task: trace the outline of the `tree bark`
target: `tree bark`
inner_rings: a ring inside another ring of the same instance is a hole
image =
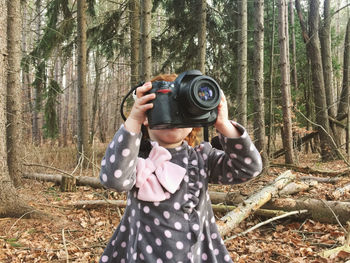
[[[342,88],[338,110],[338,114],[337,115],[338,117],[347,114],[349,99],[350,76],[350,19],[349,17],[347,24],[346,33],[344,41],[344,46],[343,67],[343,73]]]
[[[309,5],[309,16],[308,20],[309,28],[309,33],[307,33],[305,23],[302,16],[300,1],[296,0],[296,6],[302,30],[302,33],[307,50],[307,55],[311,63],[312,83],[314,96],[317,128],[319,133],[322,160],[327,161],[334,157],[332,153],[336,152],[337,157],[341,157],[341,153],[336,149],[332,142],[330,131],[329,120],[323,74],[322,60],[321,55],[319,35],[319,0],[311,0]]]
[[[320,31],[320,38],[322,58],[322,62],[324,81],[328,111],[329,116],[336,118],[336,102],[335,95],[333,87],[333,73],[332,60],[331,37],[331,24],[332,18],[330,13],[330,9],[331,9],[329,0],[324,0],[323,24]]]
[[[96,124],[95,126],[96,121],[96,117],[98,106],[100,102],[99,93],[100,88],[101,72],[101,55],[99,51],[98,50],[95,52],[94,61],[95,74],[94,87],[92,101],[91,119],[90,126],[90,134],[89,143],[92,144],[93,142],[96,130]]]
[[[207,5],[206,0],[201,0],[200,4],[199,13],[199,21],[198,26],[199,24],[198,33],[198,69],[204,74],[205,74],[205,70],[206,52],[206,35],[207,31],[206,18],[206,7]]]
[[[7,22],[13,22],[12,18],[7,20],[7,15],[14,11],[14,6],[9,6],[12,4],[20,4],[13,1],[0,0],[0,32],[2,32],[2,36],[0,39],[0,132],[3,136],[0,136],[0,209],[0,217],[37,217],[40,213],[25,204],[22,198],[18,194],[16,189],[14,186],[9,174],[8,165],[6,135],[6,107],[7,95],[8,63],[7,45],[13,42],[7,42]],[[16,33],[20,36],[19,32]],[[11,33],[15,35],[15,32]]]
[[[224,236],[226,235],[241,222],[246,218],[254,211],[261,207],[269,201],[272,197],[278,193],[279,189],[281,189],[296,177],[289,171],[286,172],[277,177],[274,182],[270,185],[265,187],[257,193],[251,196],[242,203],[236,207],[237,208],[230,212],[220,219],[220,223],[218,227],[221,235]]]
[[[291,36],[292,54],[292,59],[293,63],[291,69],[292,67],[292,74],[291,74],[293,78],[292,79],[295,91],[296,90],[298,89],[297,64],[296,61],[296,48],[295,29],[294,8],[293,3],[295,1],[291,0],[289,2],[290,21],[291,23]]]
[[[293,150],[292,122],[291,117],[291,103],[290,80],[290,72],[289,55],[289,51],[288,44],[289,46],[288,32],[288,20],[286,20],[287,10],[287,5],[286,0],[279,0],[279,30],[280,52],[280,63],[282,84],[281,85],[282,98],[283,116],[283,144],[285,151],[285,162],[289,164],[294,163]]]
[[[239,0],[240,23],[239,46],[238,50],[239,54],[238,59],[239,66],[238,73],[238,83],[237,88],[238,86],[237,99],[238,103],[237,108],[237,121],[243,125],[243,126],[247,126],[247,0]]]
[[[142,0],[142,80],[144,81],[148,81],[151,79],[152,73],[152,48],[151,41],[152,37],[151,32],[152,14],[151,16],[152,6],[152,1],[150,0]]]
[[[7,73],[7,103],[6,107],[7,117],[7,129],[6,133],[7,137],[8,167],[10,176],[13,181],[15,186],[20,186],[21,170],[23,147],[22,141],[23,137],[22,130],[22,103],[20,77],[21,49],[21,28],[20,5],[20,0],[7,1],[8,9],[7,40],[8,65],[9,69]]]
[[[91,154],[91,146],[88,141],[89,128],[88,125],[88,93],[86,80],[87,70],[87,64],[86,29],[86,0],[77,0],[77,22],[78,32],[77,41],[78,43],[77,48],[78,64],[77,62],[78,84],[77,90],[78,100],[78,120],[77,125],[78,133],[78,161],[81,157],[89,159]]]
[[[39,126],[40,120],[40,116],[39,112],[41,105],[42,90],[43,88],[42,86],[44,82],[44,78],[42,78],[39,85],[34,85],[34,105],[32,115],[32,139],[34,144],[36,145],[40,145],[41,143],[41,135]],[[36,34],[37,36],[36,41],[39,41],[41,34],[41,0],[36,0],[35,4],[36,12]],[[41,63],[43,63],[40,58],[37,58],[36,61],[37,65],[36,66],[37,68],[41,68]],[[39,78],[44,76],[40,75],[35,78],[39,77]],[[36,73],[39,74],[39,72]]]
[[[272,10],[273,8],[272,17],[272,25],[270,26],[271,30],[270,41],[271,41],[270,46],[270,52],[269,79],[269,84],[270,92],[269,97],[270,101],[269,106],[269,132],[268,136],[267,151],[269,157],[272,151],[272,146],[273,138],[275,133],[274,126],[274,87],[273,83],[274,77],[274,48],[275,44],[274,40],[275,36],[275,0],[273,0],[272,3]]]
[[[261,208],[267,209],[280,210],[286,211],[303,210],[305,209],[310,211],[304,215],[320,222],[327,223],[333,223],[335,224],[339,222],[343,224],[350,220],[350,202],[327,201],[315,199],[310,198],[302,200],[296,200],[289,198],[283,199],[279,198],[277,199],[273,199]]]
[[[254,132],[255,144],[257,148],[261,154],[263,162],[263,167],[268,167],[268,160],[266,143],[265,136],[265,109],[264,99],[265,101],[264,92],[264,0],[257,0],[254,2],[255,8],[255,21],[254,44],[254,66],[253,70],[254,78],[254,112],[255,110],[254,119]]]
[[[131,73],[130,78],[131,86],[134,87],[138,82],[140,78],[139,71],[139,65],[140,61],[139,57],[140,47],[140,5],[139,0],[131,0],[129,1],[129,5],[130,15],[129,13],[130,29],[131,52],[130,61],[130,75]]]

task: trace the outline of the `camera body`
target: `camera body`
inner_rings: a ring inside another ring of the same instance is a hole
[[[154,105],[153,108],[147,111],[147,116],[150,129],[161,129],[178,128],[193,127],[208,126],[214,124],[217,118],[217,108],[221,100],[220,88],[216,81],[210,77],[204,75],[198,70],[192,70],[181,73],[174,82],[160,81],[152,82],[152,88],[148,93],[156,93],[156,98],[152,101]]]

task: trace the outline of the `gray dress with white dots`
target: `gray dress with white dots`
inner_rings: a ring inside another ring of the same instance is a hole
[[[140,147],[141,133],[135,134],[128,132],[123,126],[118,130],[108,148],[102,161],[100,176],[101,181],[106,187],[121,191],[128,191],[127,206],[122,219],[101,257],[100,262],[145,262],[149,263],[172,262],[182,263],[189,262],[232,262],[228,252],[217,229],[208,191],[208,183],[231,184],[236,184],[244,182],[256,176],[261,172],[262,166],[261,157],[244,128],[237,123],[233,123],[242,133],[241,138],[229,138],[219,135],[224,151],[215,149],[208,142],[204,142],[194,148],[190,147],[185,141],[180,147],[168,150],[173,157],[170,161],[186,169],[186,173],[177,191],[173,194],[167,193],[167,199],[159,202],[150,202],[139,200],[137,196],[138,189],[135,185],[137,171],[136,165]]]

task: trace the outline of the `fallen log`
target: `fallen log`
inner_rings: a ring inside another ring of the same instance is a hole
[[[221,203],[230,205],[235,204],[242,202],[244,198],[239,191],[231,192],[227,193],[210,191],[210,196],[212,203],[218,204]],[[24,173],[24,178],[37,180],[56,183],[57,185],[61,184],[62,179],[62,175],[58,174],[51,174],[31,173]],[[76,176],[76,186],[89,186],[95,188],[104,188],[100,182],[99,178],[94,177],[82,176]]]
[[[261,207],[264,209],[280,210],[287,211],[304,210],[308,210],[309,212],[305,214],[307,218],[310,217],[314,220],[324,223],[333,223],[331,224],[339,223],[344,224],[350,220],[350,202],[329,201],[314,199],[310,198],[301,200],[299,199],[296,200],[291,198],[277,198],[272,200]]]
[[[27,173],[23,174],[24,179],[25,178],[32,179],[49,182],[53,182],[57,184],[61,184],[62,179],[62,175],[60,174],[51,174],[31,173]],[[102,184],[100,182],[99,178],[95,177],[81,176],[74,176],[75,179],[76,177],[76,185],[79,186],[89,186],[93,188],[103,188]]]
[[[333,177],[338,176],[342,176],[349,175],[350,171],[350,169],[347,169],[343,171],[331,171],[315,169],[307,166],[303,167],[290,164],[271,163],[270,166],[273,167],[277,167],[286,168],[294,171],[303,173],[308,174],[321,174],[325,176],[329,176]]]
[[[302,181],[316,181],[320,183],[331,183],[333,184],[338,182],[344,178],[338,177],[324,177],[308,176],[302,176],[298,178],[298,179]]]
[[[294,175],[289,171],[287,171],[282,174],[276,178],[272,184],[263,188],[262,190],[255,194],[251,196],[242,203],[237,206],[237,208],[230,212],[220,219],[218,225],[219,231],[222,236],[226,235],[241,222],[248,217],[251,213],[255,211],[269,201],[272,197],[276,195],[280,189],[281,189],[291,181],[295,179],[295,175]],[[303,210],[301,209],[294,209],[297,210]]]
[[[288,184],[279,192],[279,196],[281,196],[292,195],[300,192],[305,191],[309,189],[309,185],[306,184],[301,182],[292,182]]]
[[[105,199],[107,200],[83,200],[68,204],[69,207],[79,209],[95,209],[103,207],[106,208],[114,207],[125,208],[126,206],[126,201],[122,200],[111,200]],[[279,216],[285,214],[285,212],[280,210],[275,210],[259,209],[255,211],[256,216],[257,215],[267,217],[272,217]],[[212,204],[212,207],[215,212],[219,212],[224,213],[235,209],[237,207],[235,206],[226,205],[218,204]]]

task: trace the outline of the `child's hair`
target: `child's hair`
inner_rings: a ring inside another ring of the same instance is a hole
[[[184,139],[188,142],[188,143],[190,146],[194,146],[196,144],[197,140],[197,135],[201,128],[193,128],[189,135]],[[161,74],[151,79],[151,82],[160,81],[173,81],[177,78],[177,74]],[[143,128],[142,130],[143,134],[143,139],[149,139],[149,135],[148,134],[147,129]]]

